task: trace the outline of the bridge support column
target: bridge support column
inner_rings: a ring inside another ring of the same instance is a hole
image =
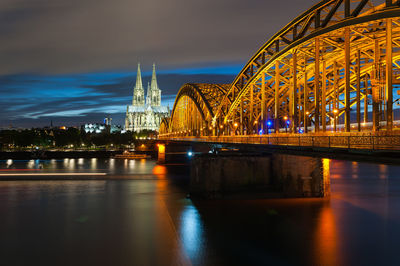
[[[319,38],[315,38],[315,62],[314,83],[314,105],[315,103],[314,109],[315,107],[314,116],[315,128],[315,132],[319,132],[320,127],[320,123],[319,119],[320,114],[319,109],[320,111],[320,43]]]
[[[292,76],[292,81],[291,94],[290,92],[291,98],[290,108],[291,126],[291,132],[295,133],[297,132],[298,120],[298,113],[297,108],[298,103],[297,98],[297,51],[293,51],[293,56],[292,60],[293,60],[292,64],[293,69],[291,70],[293,71]]]
[[[323,59],[323,65],[322,80],[321,78],[322,84],[322,96],[321,111],[322,127],[322,131],[325,132],[326,132],[326,81],[326,63]]]
[[[266,120],[266,103],[265,86],[265,73],[262,73],[261,86],[261,123],[261,128],[264,133],[265,133],[265,128],[268,132],[268,127],[266,127]]]
[[[346,26],[344,34],[345,42],[344,47],[345,45],[345,74],[344,72],[345,78],[345,130],[346,132],[350,132],[350,126],[351,122],[350,117],[350,84],[350,33],[350,28]]]
[[[360,50],[357,51],[356,70],[356,86],[357,90],[356,95],[356,101],[357,107],[356,111],[357,123],[357,127],[358,131],[361,131],[361,106],[360,102],[361,96],[361,79],[360,75],[361,67],[361,54]]]
[[[392,20],[393,19],[390,18],[386,19],[386,96],[387,114],[386,118],[387,122],[387,130],[390,131],[393,129],[393,73],[393,59],[392,54],[393,50],[392,45],[393,47],[392,38]]]
[[[308,82],[307,73],[307,69],[306,71],[307,63],[307,58],[305,55],[304,62],[304,77],[303,96],[303,111],[304,119],[303,117],[304,132],[307,133],[308,131],[308,118],[309,114],[308,107],[308,87],[307,80]]]
[[[372,93],[372,104],[373,110],[372,114],[373,126],[373,130],[374,132],[379,130],[379,95],[380,91],[379,82],[379,70],[380,50],[379,41],[375,39],[374,54],[374,69],[372,75],[371,85]]]
[[[369,96],[368,87],[368,75],[366,74],[364,78],[364,115],[363,113],[364,117],[363,122],[366,123],[368,122],[368,94]]]
[[[254,98],[254,86],[255,85],[251,84],[250,89],[250,113],[248,119],[248,126],[247,133],[248,135],[252,135],[255,127],[254,122],[253,116]]]
[[[279,95],[280,77],[279,69],[280,67],[280,63],[277,61],[276,60],[275,67],[275,90],[274,105],[274,109],[275,123],[274,121],[275,132],[276,134],[279,133],[280,124],[279,115],[279,106],[280,108],[279,99]]]
[[[338,98],[339,94],[338,93],[338,68],[336,60],[334,63],[333,69],[334,67],[334,82],[333,87],[334,85],[333,91],[334,89],[333,106],[333,115],[334,129],[335,133],[337,131],[337,127],[339,115],[339,111]]]
[[[241,133],[238,133],[242,136],[244,135],[244,131],[243,118],[243,98],[241,98],[240,107],[240,116],[239,131]]]

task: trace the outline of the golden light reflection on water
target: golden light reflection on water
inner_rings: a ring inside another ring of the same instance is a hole
[[[383,164],[380,164],[379,167],[379,178],[382,179],[386,179],[388,175],[388,166]]]
[[[356,179],[358,178],[359,166],[358,162],[353,161],[352,164],[352,171],[351,178]]]
[[[324,191],[324,195],[325,197],[330,196],[330,190],[331,192],[330,183],[330,166],[331,160],[329,159],[322,159],[323,171],[323,175]]]
[[[340,260],[339,260],[337,232],[335,218],[334,214],[329,201],[327,201],[322,208],[318,218],[317,229],[315,232],[315,237],[316,261],[315,265],[339,265]]]
[[[153,174],[157,176],[157,178],[162,179],[166,178],[167,170],[166,166],[160,165],[155,165],[152,171]]]

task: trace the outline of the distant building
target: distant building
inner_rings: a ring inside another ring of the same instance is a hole
[[[130,131],[139,132],[143,130],[158,130],[160,124],[163,118],[168,117],[170,112],[169,107],[161,105],[161,91],[158,86],[157,81],[156,75],[155,64],[153,64],[153,70],[151,82],[147,87],[147,95],[145,100],[145,94],[142,82],[141,72],[140,67],[140,63],[138,66],[136,84],[134,88],[132,104],[127,106],[125,124],[125,130]]]
[[[112,118],[108,116],[108,118],[107,116],[104,120],[104,124],[110,126],[111,126],[112,122]]]
[[[84,131],[87,133],[95,133],[100,134],[98,133],[108,132],[108,129],[110,133],[121,132],[123,131],[122,126],[118,125],[109,125],[97,123],[90,123],[82,126]]]

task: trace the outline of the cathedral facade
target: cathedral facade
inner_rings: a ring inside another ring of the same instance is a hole
[[[147,95],[145,99],[145,92],[143,87],[140,67],[140,63],[138,65],[136,84],[134,88],[132,104],[127,106],[125,122],[125,130],[128,131],[139,132],[143,130],[151,130],[158,131],[162,119],[170,115],[169,107],[161,105],[161,91],[158,86],[156,75],[155,64],[153,64],[153,71],[151,81],[147,87]]]

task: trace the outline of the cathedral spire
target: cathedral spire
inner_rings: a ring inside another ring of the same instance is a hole
[[[157,82],[156,73],[155,63],[153,63],[153,70],[151,84],[151,90],[154,91],[158,90],[158,86]]]
[[[143,89],[141,74],[140,63],[138,63],[137,76],[135,89],[139,89],[139,88]]]
[[[141,73],[140,64],[139,62],[138,67],[137,73],[136,84],[134,90],[132,105],[135,106],[144,106],[145,99],[144,98],[144,91],[143,87]]]

